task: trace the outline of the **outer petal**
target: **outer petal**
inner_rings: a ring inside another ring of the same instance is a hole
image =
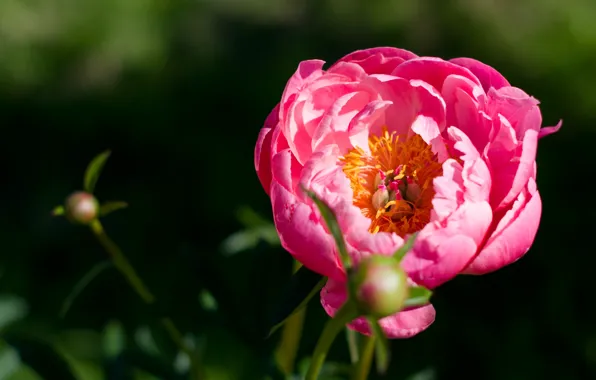
[[[558,132],[562,125],[562,120],[560,120],[557,124],[556,126],[548,127],[541,128],[538,137],[541,138],[557,132]]]
[[[297,197],[275,181],[273,181],[271,187],[271,197],[273,206],[274,220],[282,245],[294,258],[311,270],[330,278],[340,279],[344,277],[343,270],[337,256],[333,240],[322,225],[318,215],[310,206],[300,201]]]
[[[464,231],[450,230],[430,223],[424,229],[420,231],[413,248],[406,255],[402,262],[402,266],[414,281],[428,288],[434,288],[452,279],[464,269],[477,252],[477,245],[472,237],[465,235]],[[483,222],[485,218],[481,216],[479,220]]]
[[[485,91],[488,91],[492,87],[496,89],[507,86],[510,86],[509,82],[496,70],[492,67],[474,59],[468,58],[456,58],[449,61],[453,63],[466,68],[472,72],[480,81]]]
[[[279,103],[271,112],[267,118],[264,125],[259,134],[255,148],[254,163],[257,174],[262,185],[267,194],[269,194],[272,174],[271,173],[271,158],[272,130],[277,126],[279,118]]]
[[[533,130],[538,132],[542,123],[542,118],[538,104],[538,100],[530,96],[520,89],[515,87],[503,87],[499,90],[491,89],[487,92],[489,98],[487,104],[487,113],[494,119],[499,114],[505,117],[514,129],[517,136],[523,136],[527,130]]]
[[[415,54],[406,50],[389,47],[379,47],[368,49],[356,51],[345,56],[336,62],[334,66],[341,62],[352,62],[357,64],[363,68],[368,74],[389,74],[400,64],[406,61],[417,57]]]
[[[523,138],[522,144],[512,153],[489,150],[489,157],[493,181],[493,188],[491,196],[491,204],[496,212],[507,207],[515,200],[519,193],[526,185],[533,174],[537,148],[538,138],[538,131],[532,130],[527,130]]]
[[[409,338],[423,331],[433,323],[435,318],[435,311],[432,305],[427,305],[419,308],[406,310],[380,320],[380,324],[388,338]],[[346,283],[342,281],[335,281],[330,279],[321,291],[321,302],[326,312],[333,317],[338,309],[343,305],[347,298]],[[368,324],[364,318],[358,318],[347,326],[366,335],[370,335],[370,330]]]
[[[466,68],[438,58],[428,57],[423,57],[410,60],[400,65],[393,71],[392,75],[408,79],[418,79],[427,82],[440,92],[442,91],[443,84],[446,78],[450,75],[459,75],[469,79],[480,86],[480,81]]]
[[[539,224],[541,213],[541,200],[534,179],[530,178],[526,191],[521,192],[512,207],[499,222],[494,232],[480,253],[462,273],[469,274],[484,274],[501,268],[514,262],[520,258],[528,251],[534,240]]]

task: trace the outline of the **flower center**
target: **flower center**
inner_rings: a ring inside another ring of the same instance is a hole
[[[380,136],[369,136],[369,154],[359,147],[355,147],[339,160],[343,163],[343,170],[350,182],[354,195],[353,202],[371,221],[370,232],[375,233],[381,231],[396,233],[401,236],[421,230],[430,220],[430,213],[432,209],[432,200],[434,196],[433,179],[442,174],[442,167],[429,145],[425,143],[418,134],[406,139],[384,128]]]

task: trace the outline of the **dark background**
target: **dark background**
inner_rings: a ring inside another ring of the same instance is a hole
[[[161,312],[171,315],[185,332],[204,344],[204,362],[213,379],[262,379],[279,335],[263,340],[268,310],[283,301],[278,290],[291,274],[292,260],[280,247],[264,242],[236,253],[221,243],[235,232],[237,250],[250,243],[252,226],[238,218],[238,210],[246,206],[270,221],[270,204],[253,169],[253,151],[259,129],[301,59],[320,58],[330,63],[353,50],[377,46],[400,46],[421,55],[476,58],[498,69],[509,81],[540,100],[545,126],[564,120],[562,131],[541,141],[538,154],[538,185],[543,201],[543,217],[535,244],[522,261],[484,277],[460,277],[440,288],[433,297],[438,319],[427,331],[412,339],[393,342],[393,361],[388,378],[416,380],[471,378],[480,379],[596,379],[596,310],[594,296],[593,190],[596,89],[596,3],[578,0],[568,2],[461,0],[456,1],[274,0],[141,0],[35,1],[3,0],[0,4],[0,114],[3,133],[0,139],[1,206],[0,233],[0,321],[22,313],[18,328],[52,343],[69,361],[81,379],[103,379],[107,350],[115,336],[127,340],[126,346],[144,346],[150,330],[158,341],[161,330],[153,325],[155,311],[148,310],[113,267],[100,273],[77,297],[63,319],[59,312],[77,282],[93,267],[108,259],[89,231],[49,214],[71,192],[81,188],[86,163],[106,148],[113,151],[95,192],[100,200],[126,200],[131,207],[108,216],[103,223],[160,300]],[[316,300],[309,305],[298,361],[310,355],[326,317]],[[19,366],[4,343],[0,347],[0,379],[36,379],[30,370]],[[329,361],[348,362],[347,346],[340,337],[333,348]],[[217,310],[209,310],[198,296],[208,291],[217,302]],[[164,363],[174,359],[174,350],[159,348]]]

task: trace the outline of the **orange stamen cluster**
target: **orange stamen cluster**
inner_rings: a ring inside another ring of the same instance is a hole
[[[433,179],[442,174],[442,166],[430,147],[418,134],[406,139],[394,133],[389,133],[385,127],[380,136],[369,136],[369,154],[357,146],[340,158],[344,172],[350,181],[354,195],[353,202],[371,221],[370,232],[375,233],[381,231],[396,233],[401,236],[421,230],[430,220],[430,213],[432,209],[432,199],[435,193],[433,187]]]

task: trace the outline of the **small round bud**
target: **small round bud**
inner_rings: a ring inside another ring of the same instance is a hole
[[[416,202],[420,196],[421,191],[421,187],[415,182],[413,182],[408,184],[406,191],[405,196],[406,199],[412,202]]]
[[[396,259],[390,256],[377,255],[373,255],[360,262],[353,274],[351,281],[355,281],[355,299],[359,309],[365,315],[380,318],[386,317],[395,314],[401,310],[409,294],[409,290],[407,282],[407,276]]]
[[[389,192],[386,187],[381,187],[383,188],[380,188],[373,194],[372,199],[372,204],[376,211],[377,210],[385,206],[389,200]]]
[[[72,222],[85,225],[90,223],[97,218],[99,210],[99,204],[94,196],[86,192],[79,191],[72,194],[65,200],[65,216]]]
[[[385,172],[379,171],[376,175],[374,179],[374,188],[379,188],[379,187],[382,183],[383,185],[386,178]]]

